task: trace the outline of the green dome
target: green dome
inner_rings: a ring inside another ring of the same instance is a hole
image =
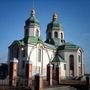
[[[49,29],[53,30],[57,30],[55,29],[59,30],[63,30],[63,28],[61,24],[57,21],[52,21],[52,22],[48,24],[47,29],[48,31],[48,29],[51,30]]]
[[[38,19],[34,16],[32,16],[26,20],[26,25],[33,25],[31,24],[35,25],[39,25],[38,26],[40,25]]]
[[[63,30],[63,28],[60,22],[58,22],[57,18],[58,20],[58,16],[55,12],[53,15],[52,22],[47,25],[47,30]]]
[[[35,15],[35,10],[32,10],[31,12],[31,16],[27,19],[25,23],[27,24],[25,25],[35,25],[39,26],[40,25],[38,20]]]

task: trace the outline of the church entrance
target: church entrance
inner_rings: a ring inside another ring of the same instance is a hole
[[[53,65],[52,75],[53,73],[53,80],[57,80],[57,69],[58,63],[51,64]]]
[[[53,78],[55,81],[56,77],[56,66],[58,65],[54,64],[53,65]]]

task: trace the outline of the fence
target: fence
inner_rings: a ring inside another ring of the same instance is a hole
[[[28,83],[27,83],[28,80],[24,78],[20,78],[20,77],[16,80],[18,82],[16,83],[16,87],[12,86],[9,85],[9,82],[10,80],[9,80],[9,77],[7,77],[6,79],[3,80],[0,80],[0,90],[36,90],[34,89],[35,88],[35,83],[36,83],[35,78],[32,78],[32,84],[30,85],[30,87],[28,87]],[[61,80],[61,82],[59,84],[61,84],[61,85],[84,85],[85,86],[86,84],[89,83],[89,81],[87,83],[85,79],[84,81],[80,81],[80,80],[69,80],[68,78],[67,80]],[[45,90],[46,88],[50,87],[48,84],[48,82],[44,76],[44,79],[43,79],[43,87],[44,87],[44,90]],[[51,87],[55,86],[56,87],[57,86],[57,81],[56,80],[53,80],[53,86],[51,86]],[[36,89],[37,90],[37,89]]]

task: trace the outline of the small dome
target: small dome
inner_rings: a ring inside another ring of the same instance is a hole
[[[54,12],[51,23],[50,22],[47,26],[47,31],[50,30],[63,30],[63,28],[61,24],[58,20],[58,15],[55,13]]]
[[[35,25],[39,26],[40,25],[38,20],[35,15],[35,11],[34,8],[31,12],[31,16],[27,19],[25,23],[27,24],[25,25]]]
[[[47,30],[63,30],[62,24],[56,20],[57,21],[53,21],[47,25]]]

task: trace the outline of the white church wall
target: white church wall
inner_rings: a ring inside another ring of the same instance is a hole
[[[80,51],[82,50],[78,49],[77,54],[77,72],[79,77],[80,74],[79,67],[83,68],[82,69],[81,73],[82,71],[82,75],[84,75],[84,71],[83,64],[83,52]],[[79,59],[79,55],[80,57],[80,62]]]
[[[83,59],[84,61],[83,53],[82,51],[82,75],[84,75],[85,71],[84,63]]]
[[[47,65],[49,62],[49,57],[50,57],[50,60],[53,56],[53,50],[47,49],[48,53],[47,54],[46,49],[44,49],[43,52],[43,67],[44,71],[43,69],[43,75],[46,76],[47,70]],[[49,56],[48,58],[48,54]]]
[[[34,26],[36,27],[27,27],[24,29],[29,29],[28,36],[36,36],[36,30],[38,30],[39,31],[39,35],[40,37],[40,27]]]
[[[33,28],[29,28],[29,36],[34,36],[34,29]]]
[[[36,69],[37,65],[37,62],[36,57],[37,59],[36,54],[36,47],[34,46],[30,46],[29,44],[28,49],[28,57],[30,57],[30,59],[29,59],[32,63],[32,74],[33,76],[36,72],[37,73],[36,71],[37,67]],[[39,64],[38,63],[38,65],[39,65]]]
[[[40,35],[40,27],[35,27],[34,30],[34,35],[35,37],[38,29],[39,32],[39,37]]]
[[[63,35],[63,40],[64,38],[64,32],[63,31],[59,31],[59,37],[61,40],[61,32]]]
[[[52,38],[54,38],[54,30],[50,33],[52,33]]]
[[[82,52],[82,65],[83,63],[82,68],[82,75],[86,74],[85,73],[85,67],[83,54]]]
[[[60,30],[53,30],[52,33],[52,38],[55,38],[54,33],[57,32],[58,32],[58,38],[62,39],[61,38],[61,32],[63,35],[63,40],[64,38],[64,32]]]
[[[57,32],[58,32],[58,37],[59,39],[60,37],[59,31],[60,32],[59,30],[52,30],[52,38],[55,38],[54,33]]]
[[[41,64],[43,63],[43,75],[46,76],[47,69],[47,65],[49,62],[49,57],[50,57],[51,58],[53,54],[53,50],[49,50],[48,48],[47,52],[48,51],[48,55],[47,53],[45,48],[41,50],[43,50],[43,57],[41,52],[41,61],[38,61],[38,50],[37,52],[38,48],[39,47],[34,47],[34,50],[33,48],[32,52],[30,56],[30,59],[32,63],[33,68],[32,72],[33,71],[32,73],[33,75],[40,72],[41,71],[40,67],[41,69]],[[28,49],[28,55],[29,55],[32,48],[32,46],[29,46]],[[49,56],[48,58],[48,56],[49,54]],[[43,59],[43,62],[42,61]]]
[[[65,79],[66,75],[66,70],[64,68],[64,64],[67,64],[63,62],[60,62],[61,71],[61,75],[62,79]]]

